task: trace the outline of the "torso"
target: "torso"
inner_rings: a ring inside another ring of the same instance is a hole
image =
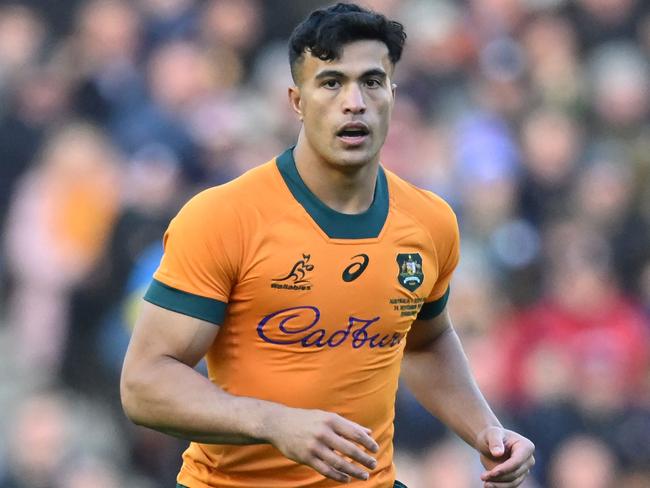
[[[210,379],[229,393],[277,402],[293,407],[320,409],[335,412],[370,429],[380,446],[377,469],[364,487],[393,486],[392,446],[394,403],[402,355],[408,330],[423,304],[443,294],[438,277],[453,244],[453,214],[441,200],[402,181],[381,169],[374,203],[364,216],[345,216],[318,206],[291,178],[295,177],[287,154],[248,173],[225,191],[239,222],[231,237],[240,243],[235,282],[232,286],[225,320],[207,356]],[[315,472],[285,458],[271,446],[221,446],[192,444],[184,456],[185,462],[178,481],[189,486],[322,487],[338,485]],[[431,222],[438,222],[438,228],[432,230]]]

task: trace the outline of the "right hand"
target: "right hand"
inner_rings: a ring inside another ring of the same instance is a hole
[[[370,430],[336,414],[319,410],[312,410],[285,408],[279,415],[275,415],[268,426],[268,440],[289,459],[309,466],[327,478],[347,484],[352,477],[362,480],[367,480],[370,474],[359,465],[349,461],[345,457],[371,470],[376,467],[376,459],[367,454],[362,447],[373,453],[378,452],[379,446],[370,435]]]

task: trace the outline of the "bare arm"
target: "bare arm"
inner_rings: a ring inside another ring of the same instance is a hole
[[[471,373],[459,339],[451,324],[448,312],[444,310],[439,316],[427,321],[415,321],[408,336],[405,358],[402,369],[402,376],[406,384],[422,405],[454,431],[471,446],[475,446],[477,435],[488,426],[502,426],[488,405],[480,391]]]
[[[218,326],[144,302],[124,362],[121,380],[121,394],[124,410],[134,423],[190,440],[212,443],[247,444],[264,442],[263,417],[271,413],[277,406],[260,400],[232,396],[217,387],[193,368],[205,354],[218,333]],[[249,412],[247,416],[233,415],[238,409]]]
[[[297,409],[271,402],[228,394],[192,368],[205,354],[216,337],[219,327],[145,302],[138,320],[125,358],[120,385],[122,402],[125,412],[133,422],[182,438],[204,443],[237,444],[271,443],[290,459],[310,466],[322,474],[338,481],[347,481],[352,476],[362,479],[367,478],[367,472],[336,454],[335,450],[371,469],[376,462],[359,445],[373,452],[378,448],[368,430],[335,414],[316,410]]]
[[[481,393],[472,375],[458,336],[454,330],[446,308],[439,316],[426,321],[415,321],[409,333],[402,371],[402,376],[406,384],[420,403],[468,443],[480,452],[483,463],[489,470],[481,478],[491,486],[504,488],[519,486],[534,463],[533,452],[534,446],[529,440],[511,431],[504,429]]]

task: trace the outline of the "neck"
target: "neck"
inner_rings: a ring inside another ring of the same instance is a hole
[[[336,211],[346,214],[357,214],[365,212],[373,203],[374,194],[379,164],[378,157],[366,164],[356,164],[352,166],[333,163],[324,159],[316,153],[307,140],[302,130],[293,153],[297,170],[304,183],[314,195],[326,205]]]

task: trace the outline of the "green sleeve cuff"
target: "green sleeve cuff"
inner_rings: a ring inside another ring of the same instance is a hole
[[[426,320],[431,319],[437,316],[445,309],[449,297],[450,291],[449,286],[443,296],[436,300],[431,302],[424,303],[417,317],[418,320]]]
[[[222,324],[225,318],[227,303],[222,302],[217,300],[188,293],[174,288],[154,279],[145,294],[144,299],[151,303],[166,309],[186,315],[218,325]]]

